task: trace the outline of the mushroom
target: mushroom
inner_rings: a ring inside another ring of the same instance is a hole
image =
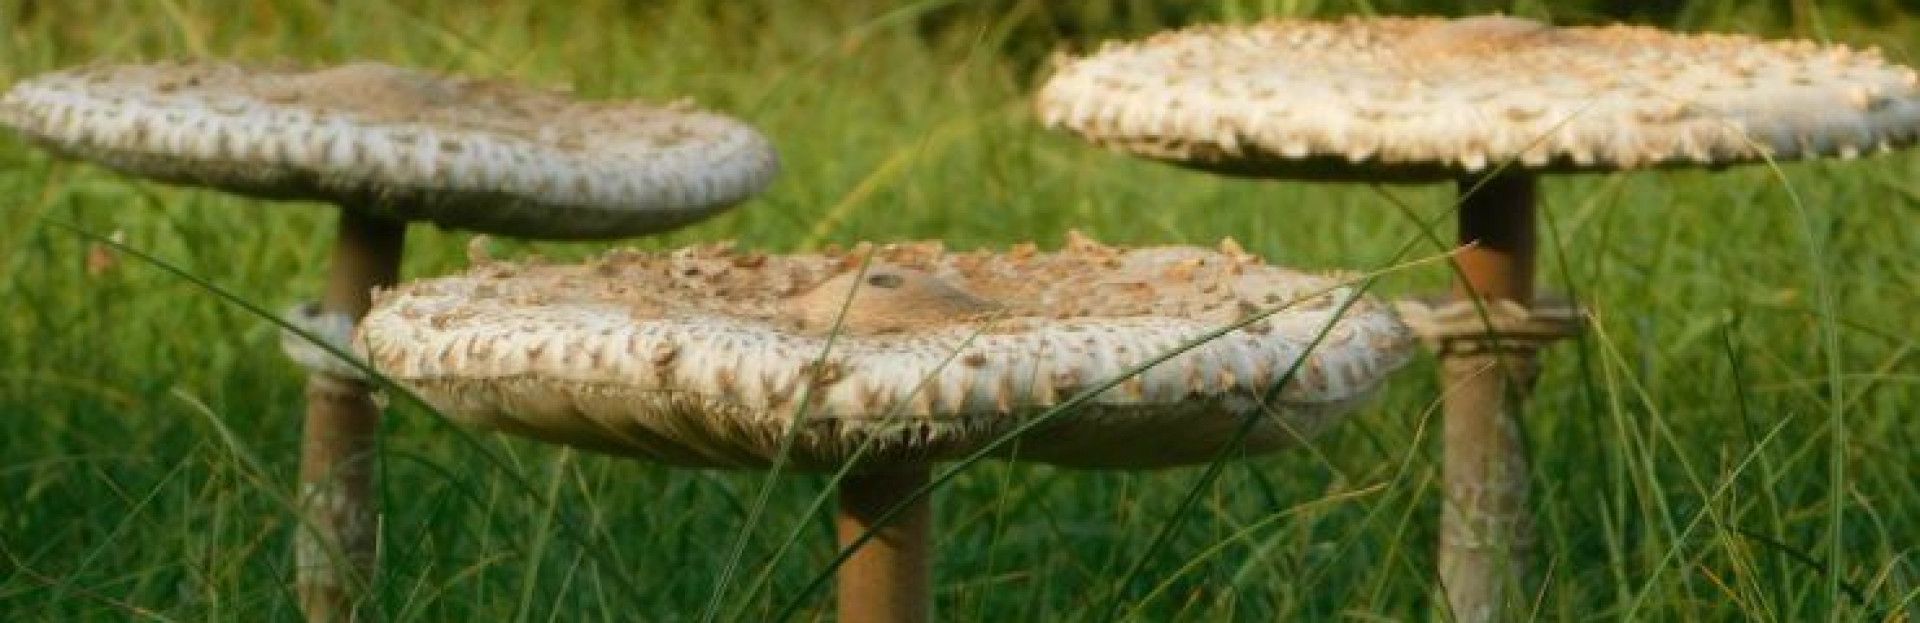
[[[501,82],[440,76],[371,62],[315,70],[192,62],[145,65],[96,65],[44,74],[14,85],[0,100],[0,122],[54,152],[163,182],[208,187],[262,199],[324,201],[341,207],[327,293],[306,326],[323,334],[344,335],[368,307],[371,289],[395,283],[407,221],[534,239],[607,239],[663,231],[698,221],[760,191],[777,171],[775,155],[766,139],[741,122],[678,104],[662,107],[636,102],[589,102]],[[296,549],[303,606],[313,621],[349,617],[353,585],[366,582],[373,564],[375,512],[368,497],[378,413],[367,383],[350,367],[322,352],[311,365],[299,498],[307,529],[299,530]]]
[[[803,470],[849,470],[839,485],[839,539],[855,553],[838,572],[841,621],[921,621],[929,618],[929,505],[911,495],[929,481],[929,464],[969,456],[1031,425],[1005,458],[1083,468],[1154,468],[1212,461],[1246,425],[1245,452],[1267,452],[1294,445],[1332,425],[1410,356],[1412,336],[1391,312],[1338,280],[1266,265],[1229,242],[1224,253],[1189,247],[1111,248],[1074,234],[1067,249],[1044,254],[1025,244],[1006,252],[947,253],[935,243],[898,244],[830,254],[748,255],[718,244],[662,254],[615,252],[587,265],[482,264],[461,275],[416,281],[379,294],[354,344],[377,369],[456,421],[566,445],[697,468],[763,468],[780,461]],[[1068,400],[1086,401],[1043,423],[1033,418]],[[1187,343],[1237,323],[1247,324],[1177,353]],[[894,505],[903,505],[898,524],[875,524]],[[1276,404],[1261,404],[1269,388],[1284,379]],[[1172,357],[1132,375],[1130,369],[1175,351]]]
[[[1234,175],[1302,180],[1458,184],[1458,238],[1463,245],[1453,303],[1405,306],[1409,322],[1431,342],[1479,345],[1444,352],[1446,487],[1439,565],[1453,615],[1464,620],[1496,618],[1508,572],[1525,577],[1530,547],[1526,461],[1516,419],[1541,345],[1576,328],[1579,310],[1535,301],[1534,278],[1536,176],[1544,173],[1694,167],[1829,156],[1848,158],[1910,144],[1920,135],[1920,80],[1913,69],[1886,63],[1876,51],[1798,41],[1763,41],[1740,35],[1681,35],[1633,25],[1564,29],[1519,17],[1487,16],[1467,18],[1350,18],[1335,22],[1277,20],[1242,26],[1204,26],[1103,47],[1091,56],[1061,60],[1036,97],[1043,122],[1121,152]]]

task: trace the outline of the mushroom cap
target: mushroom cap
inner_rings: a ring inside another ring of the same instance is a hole
[[[459,422],[584,448],[696,467],[752,468],[771,464],[797,418],[789,459],[801,469],[930,462],[966,456],[1061,401],[1260,309],[1285,309],[1145,370],[1028,433],[1002,456],[1079,467],[1155,467],[1209,461],[1260,406],[1260,395],[1298,361],[1301,366],[1245,440],[1247,452],[1265,452],[1294,445],[1331,425],[1410,356],[1412,337],[1387,307],[1363,296],[1341,315],[1339,305],[1360,295],[1337,279],[1268,266],[1229,243],[1221,253],[1187,246],[1116,250],[1077,236],[1065,251],[1044,254],[1025,244],[1006,252],[946,253],[932,242],[773,257],[706,245],[663,254],[615,252],[583,266],[486,262],[461,275],[416,281],[379,294],[355,344],[374,367]],[[1308,346],[1327,323],[1334,323],[1321,344]]]
[[[1338,22],[1277,20],[1241,26],[1213,25],[1160,34],[1138,42],[1105,45],[1090,57],[1062,59],[1036,98],[1043,122],[1123,152],[1234,174],[1317,180],[1429,181],[1482,172],[1509,160],[1525,170],[1586,171],[1682,166],[1717,166],[1762,160],[1854,155],[1913,143],[1920,134],[1920,79],[1911,68],[1886,63],[1877,51],[1721,34],[1678,34],[1638,26],[1556,27],[1521,18],[1487,16],[1468,18],[1348,18]]]
[[[656,106],[633,101],[582,102],[561,94],[495,81],[447,77],[369,62],[315,70],[193,62],[144,65],[93,65],[44,74],[16,84],[0,100],[0,122],[57,152],[160,181],[210,187],[259,198],[323,200],[404,220],[429,220],[442,226],[528,238],[567,239],[613,238],[666,230],[705,218],[760,191],[778,171],[776,155],[766,138],[739,121],[679,104]]]

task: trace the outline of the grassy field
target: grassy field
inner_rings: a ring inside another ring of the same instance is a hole
[[[1549,576],[1536,613],[1544,619],[1912,619],[1920,598],[1920,180],[1920,153],[1782,167],[1549,178],[1545,280],[1589,303],[1599,316],[1588,337],[1553,349],[1528,423]],[[8,0],[0,3],[0,84],[72,63],[200,56],[327,61],[366,59],[569,86],[588,96],[687,97],[758,123],[781,147],[786,171],[768,193],[727,215],[665,237],[619,243],[648,249],[724,238],[776,251],[868,239],[944,238],[953,247],[1057,244],[1070,226],[1118,243],[1210,243],[1228,234],[1280,263],[1319,268],[1377,268],[1420,229],[1394,202],[1432,218],[1450,208],[1451,188],[1338,186],[1228,180],[1103,153],[1036,127],[1025,104],[1039,58],[1055,46],[1151,31],[1167,20],[1237,19],[1272,13],[1404,10],[1413,2],[1124,3],[1063,13],[1031,0],[964,3],[443,0]],[[109,234],[273,310],[318,292],[331,212],[141,183],[0,138],[0,620],[265,620],[297,617],[288,568],[302,373],[279,355],[275,327],[187,282],[138,261],[102,262],[70,228]],[[1113,603],[1144,620],[1428,619],[1438,460],[1432,361],[1423,357],[1348,424],[1306,451],[1232,463],[1136,576],[1126,578],[1201,472],[1093,473],[1004,464],[974,465],[938,495],[938,606],[944,620],[1097,621]],[[694,620],[711,599],[734,539],[749,535],[746,564],[719,600],[736,620],[761,621],[794,602],[805,620],[831,617],[827,593],[800,591],[833,555],[829,517],[807,512],[827,490],[823,477],[680,471],[459,431],[416,407],[397,407],[384,435],[381,608],[390,620]],[[1920,63],[1920,19],[1886,3],[1718,2],[1624,15],[1667,25],[1881,44],[1895,61]],[[416,228],[405,274],[422,277],[463,267],[465,235]],[[580,258],[613,245],[500,243],[501,253]],[[1381,287],[1388,296],[1441,288],[1443,270],[1396,272]],[[764,522],[740,525],[762,488],[774,487]],[[1513,2],[1511,11],[1540,16],[1548,2]],[[1449,2],[1444,10],[1508,5]],[[1562,20],[1600,16],[1561,8]]]

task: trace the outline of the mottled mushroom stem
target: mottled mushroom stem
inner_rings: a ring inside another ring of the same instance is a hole
[[[839,485],[839,513],[835,524],[842,549],[870,531],[875,534],[838,569],[838,620],[844,623],[922,623],[931,619],[931,503],[925,499],[915,501],[881,525],[877,523],[883,514],[929,482],[929,467],[921,465],[847,475]]]
[[[1536,373],[1536,357],[1531,348],[1521,344],[1499,343],[1489,334],[1480,346],[1442,354],[1444,475],[1445,489],[1438,556],[1440,578],[1454,620],[1470,622],[1496,620],[1530,577],[1532,521],[1528,507],[1529,467],[1519,421],[1524,396]],[[1464,178],[1457,182],[1462,196],[1458,221],[1458,242],[1473,245],[1458,257],[1461,273],[1454,294],[1491,301],[1506,299],[1524,305],[1532,304],[1535,248],[1535,176],[1524,172],[1506,172],[1483,178]]]
[[[368,382],[316,371],[309,375],[299,498],[302,525],[296,534],[296,584],[307,620],[313,623],[366,619],[355,615],[363,590],[375,569],[377,510],[372,497],[375,452],[380,413]],[[396,284],[405,230],[404,222],[342,209],[322,313],[342,314],[357,321],[370,309],[372,289]]]

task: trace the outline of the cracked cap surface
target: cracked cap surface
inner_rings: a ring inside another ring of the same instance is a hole
[[[760,191],[778,171],[776,156],[767,139],[740,121],[678,104],[659,106],[633,101],[584,102],[561,94],[502,82],[445,76],[370,62],[314,70],[194,62],[141,65],[93,65],[44,74],[15,84],[0,100],[0,121],[54,151],[143,177],[266,198],[322,200],[405,220],[525,238],[576,239],[621,237],[667,230],[705,218]]]
[[[1526,169],[1566,171],[1726,165],[1775,158],[1845,157],[1912,144],[1920,133],[1920,80],[1913,69],[1886,62],[1877,51],[1799,41],[1765,41],[1742,35],[1680,34],[1637,26],[1555,27],[1518,17],[1488,16],[1468,18],[1350,18],[1340,21],[1276,20],[1242,26],[1214,25],[1164,33],[1137,42],[1108,44],[1087,57],[1062,59],[1036,97],[1036,110],[1045,123],[1123,152],[1236,174],[1307,179],[1427,181],[1480,172],[1509,160]]]
[[[1025,244],[1004,252],[949,253],[932,242],[812,254],[764,255],[708,245],[659,254],[616,252],[582,266],[484,262],[461,275],[417,281],[379,295],[356,344],[375,367],[460,422],[577,446],[696,467],[758,467],[771,463],[789,426],[800,419],[790,458],[801,468],[822,469],[856,458],[877,463],[937,461],[966,456],[1044,410],[1211,331],[1265,309],[1283,310],[1147,369],[1021,438],[1016,458],[1083,467],[1158,467],[1211,460],[1258,404],[1260,394],[1298,362],[1299,369],[1246,441],[1249,453],[1283,449],[1332,425],[1410,356],[1412,337],[1388,309],[1335,279],[1266,265],[1228,240],[1219,251],[1190,247],[1112,248],[1075,234],[1062,252],[1042,253]],[[1331,322],[1325,341],[1308,350],[1315,336]]]

